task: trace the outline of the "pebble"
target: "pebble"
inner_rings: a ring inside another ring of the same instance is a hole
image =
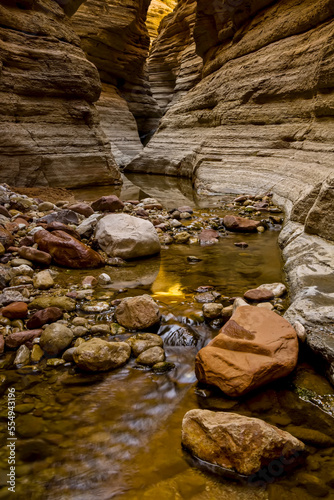
[[[98,284],[102,286],[111,284],[112,282],[111,278],[110,277],[107,273],[103,273],[99,275],[98,280]]]
[[[14,361],[14,365],[17,367],[26,365],[29,363],[30,357],[30,351],[27,346],[23,345],[21,345],[17,351],[16,354]]]

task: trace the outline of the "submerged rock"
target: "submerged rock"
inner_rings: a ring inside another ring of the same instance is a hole
[[[163,342],[162,338],[158,335],[151,333],[143,333],[132,337],[126,341],[131,346],[132,352],[135,357],[138,357],[140,354],[149,349],[156,346],[161,347],[163,346]]]
[[[132,330],[142,330],[150,327],[159,322],[161,316],[159,308],[155,301],[148,295],[141,295],[141,296],[125,298],[117,307],[115,313],[116,320],[120,325]]]
[[[146,220],[131,216],[127,214],[112,214],[104,217],[98,222],[96,227],[95,238],[98,242],[102,250],[106,252],[109,257],[120,257],[124,259],[130,259],[148,256],[156,254],[160,252],[161,247],[158,235],[152,223]]]
[[[164,350],[160,347],[159,346],[155,346],[148,349],[143,352],[137,357],[136,362],[143,365],[152,366],[158,363],[164,362],[165,360],[165,354]]]
[[[73,339],[73,332],[68,328],[64,325],[60,323],[53,323],[45,328],[42,333],[40,339],[40,346],[47,354],[55,356],[65,350],[71,343]]]
[[[115,369],[125,364],[129,359],[131,352],[130,346],[124,342],[109,342],[96,338],[83,343],[78,347],[75,350],[73,354],[73,358],[78,367],[86,371],[106,371]]]
[[[182,444],[195,456],[205,461],[244,475],[252,475],[275,460],[283,459],[281,463],[285,465],[298,457],[305,450],[305,445],[300,441],[287,432],[281,430],[259,419],[242,416],[234,413],[216,412],[195,409],[190,411],[185,415],[182,425]]]
[[[260,221],[251,220],[246,218],[239,217],[232,215],[228,215],[224,217],[223,221],[224,225],[229,231],[244,232],[256,232],[259,225],[260,225]]]
[[[266,309],[250,306],[238,307],[230,320],[223,326],[218,335],[207,346],[200,350],[196,358],[195,370],[197,378],[201,382],[218,386],[227,395],[237,397],[269,382],[288,375],[296,367],[298,356],[298,341],[296,332],[286,320],[275,313]]]

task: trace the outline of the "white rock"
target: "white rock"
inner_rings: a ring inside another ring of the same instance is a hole
[[[274,308],[273,304],[272,304],[269,302],[265,302],[257,304],[257,307],[264,308],[269,310],[273,310]]]
[[[306,339],[307,337],[305,327],[298,321],[296,321],[293,326],[297,334],[299,341],[303,343]]]
[[[238,307],[243,306],[249,306],[249,304],[244,300],[240,297],[237,297],[234,302],[233,305],[233,314]]]
[[[267,289],[271,291],[273,293],[274,297],[280,297],[287,291],[286,286],[282,283],[273,283],[269,284],[263,284],[258,287],[258,289]]]
[[[108,285],[112,283],[112,281],[110,277],[107,273],[101,273],[103,274],[99,275],[98,280],[99,285]]]
[[[120,257],[124,259],[129,259],[153,255],[160,252],[160,243],[158,235],[152,223],[148,221],[122,213],[123,214],[111,214],[104,217],[97,223],[95,238],[98,242],[102,250],[106,252],[109,256],[116,257]]]
[[[46,290],[54,286],[54,281],[49,270],[44,270],[37,273],[34,277],[33,284],[35,288],[43,290]]]

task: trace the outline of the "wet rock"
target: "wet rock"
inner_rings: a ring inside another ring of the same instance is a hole
[[[43,419],[39,418],[32,415],[21,415],[16,420],[16,430],[19,437],[26,438],[30,438],[35,436],[39,434],[43,431]]]
[[[25,345],[21,345],[18,350],[15,357],[14,361],[14,365],[17,367],[22,366],[29,364],[30,358],[30,350]]]
[[[218,292],[212,291],[214,292],[208,292],[200,293],[195,295],[194,298],[198,303],[209,303],[213,302],[218,298],[221,296]]]
[[[52,210],[55,209],[55,205],[54,204],[50,202],[44,201],[38,205],[38,210],[41,212],[47,212]]]
[[[26,246],[20,246],[22,247],[18,248],[19,255],[23,258],[41,265],[45,266],[49,266],[51,263],[52,258],[50,254],[34,248]]]
[[[170,226],[173,228],[178,228],[183,226],[183,224],[178,220],[174,218],[170,223]]]
[[[234,313],[238,307],[243,306],[248,306],[249,304],[244,300],[240,297],[238,297],[234,300],[233,305],[233,315]]]
[[[3,246],[6,249],[12,245],[14,241],[14,238],[12,234],[6,229],[2,226],[0,224],[0,242]]]
[[[307,337],[305,327],[298,321],[296,321],[293,326],[297,334],[298,338],[301,343],[303,343],[305,342]]]
[[[99,275],[98,280],[99,285],[103,286],[108,285],[109,285],[113,282],[112,281],[110,277],[107,273],[101,273],[103,274]]]
[[[192,215],[188,212],[183,212],[180,214],[180,218],[181,220],[184,219],[191,219],[192,217]]]
[[[213,244],[218,242],[219,234],[218,232],[213,229],[204,229],[199,233],[198,238],[201,244]]]
[[[24,302],[14,302],[10,304],[3,308],[1,314],[5,317],[11,320],[26,318],[28,314],[28,307],[26,303]]]
[[[126,265],[126,261],[119,257],[114,257],[107,259],[106,262],[109,266],[118,267],[124,267],[122,266]]]
[[[223,222],[224,226],[230,231],[243,232],[257,232],[257,227],[261,224],[259,223],[261,222],[252,220],[245,218],[239,217],[232,215],[228,215],[224,217]]]
[[[84,286],[93,287],[97,285],[98,281],[97,280],[94,276],[87,276],[83,279],[82,284]]]
[[[184,212],[191,214],[193,214],[193,209],[189,206],[182,206],[177,208],[177,211],[181,213],[186,213]]]
[[[244,298],[250,301],[259,302],[264,302],[272,300],[274,297],[274,295],[272,291],[265,288],[259,289],[261,288],[256,288],[258,289],[253,289],[249,290],[244,294]]]
[[[130,346],[124,342],[107,342],[101,339],[93,339],[84,343],[77,347],[73,355],[74,360],[78,367],[86,371],[107,371],[115,369],[125,364],[129,359],[131,352]]]
[[[91,206],[94,211],[111,212],[115,212],[118,210],[123,210],[124,206],[124,203],[115,195],[110,195],[108,196],[104,196],[95,201],[91,204]]]
[[[11,217],[10,213],[8,211],[4,206],[0,205],[0,214],[4,216],[5,217],[10,219]]]
[[[318,477],[309,473],[303,471],[299,472],[296,478],[297,482],[303,486],[311,496],[312,498],[314,497],[319,498],[328,496],[329,491],[329,487]]]
[[[223,308],[222,304],[214,303],[205,303],[202,308],[204,317],[208,319],[214,319],[219,317],[222,313]]]
[[[5,344],[4,337],[1,333],[0,336],[0,353],[1,355],[4,351]]]
[[[264,302],[257,304],[257,307],[262,308],[264,308],[270,310],[270,311],[274,309],[274,307],[272,303],[268,302]]]
[[[63,312],[60,308],[56,307],[48,307],[48,308],[38,311],[30,317],[26,324],[29,329],[41,328],[43,325],[57,321],[62,318]]]
[[[78,317],[73,318],[72,323],[75,326],[86,326],[87,324],[87,320],[86,318],[77,316]]]
[[[262,290],[263,289],[270,290],[276,299],[282,296],[286,293],[287,290],[285,285],[282,283],[272,283],[270,284],[264,284],[259,286],[258,289]]]
[[[152,223],[126,214],[116,214],[105,216],[97,223],[95,237],[99,244],[102,250],[112,257],[120,257],[124,259],[129,259],[147,256],[156,254],[160,252],[160,243],[158,235]]]
[[[201,262],[202,260],[202,259],[195,256],[188,256],[187,259],[187,261],[192,263]]]
[[[41,348],[38,344],[34,344],[32,347],[31,356],[31,362],[33,363],[37,363],[43,358],[44,354],[43,350]]]
[[[127,340],[127,342],[130,346],[133,354],[137,358],[140,354],[149,349],[156,346],[161,347],[163,346],[163,342],[162,338],[158,335],[150,333],[142,333],[144,334],[139,334]]]
[[[191,235],[185,231],[183,231],[174,235],[174,239],[175,243],[179,244],[183,244],[188,243],[189,240]]]
[[[79,219],[77,213],[71,210],[65,209],[64,210],[60,210],[44,216],[38,220],[39,223],[43,222],[49,224],[53,222],[59,222],[66,225],[71,224],[73,224],[77,225],[79,223]]]
[[[90,329],[91,334],[94,335],[99,334],[103,334],[107,335],[110,334],[110,328],[109,324],[96,324],[98,325],[93,325]]]
[[[100,313],[106,311],[110,309],[110,307],[109,303],[100,301],[102,302],[91,303],[87,303],[82,305],[81,308],[84,311],[88,313]]]
[[[40,339],[40,345],[43,350],[48,354],[54,356],[58,355],[68,347],[71,343],[73,339],[73,332],[68,328],[64,325],[59,323],[53,323],[45,328],[42,332]]]
[[[169,234],[163,234],[159,236],[160,242],[163,245],[169,245],[173,243],[173,237]]]
[[[51,358],[46,360],[48,361],[46,362],[47,366],[54,367],[56,367],[61,366],[65,364],[65,360],[64,359],[56,358]]]
[[[173,363],[168,362],[164,361],[165,362],[159,362],[152,366],[152,370],[157,373],[164,373],[169,371],[175,368],[175,364]]]
[[[5,289],[0,295],[0,305],[6,306],[7,305],[13,302],[29,302],[29,299],[23,295],[23,294],[16,290]]]
[[[155,301],[150,296],[145,294],[140,296],[127,298],[123,299],[121,303],[117,307],[115,311],[115,316],[118,323],[126,328],[133,330],[142,330],[150,327],[159,322],[161,316],[159,308]]]
[[[77,347],[71,347],[64,352],[62,356],[63,360],[65,360],[65,362],[74,362],[74,360],[73,356],[75,351]]]
[[[38,245],[40,249],[49,253],[57,265],[76,269],[100,267],[105,263],[102,258],[98,253],[63,231],[54,231],[52,234],[44,230],[40,230],[34,235],[35,241]]]
[[[182,326],[178,325],[163,325],[159,330],[159,335],[162,336],[165,346],[197,346],[200,340],[200,336],[190,327],[186,325]]]
[[[88,329],[83,326],[75,326],[72,331],[75,338],[84,336],[88,334]]]
[[[0,241],[0,257],[1,257],[5,254],[6,250],[2,243]]]
[[[13,267],[10,271],[10,277],[13,278],[19,276],[27,276],[31,277],[32,276],[34,272],[32,268],[30,266],[26,265],[21,265],[17,267]]]
[[[117,323],[111,323],[110,326],[110,331],[111,335],[117,335],[124,334],[126,331],[126,329]]]
[[[287,428],[288,432],[289,432],[297,438],[301,440],[305,443],[319,448],[328,448],[334,446],[334,439],[331,437],[318,430],[303,427],[299,426],[295,426],[289,425]]]
[[[143,352],[137,357],[136,362],[136,363],[148,366],[152,366],[158,363],[164,362],[165,360],[165,353],[163,349],[160,347],[156,346],[148,349]]]
[[[77,203],[75,204],[70,206],[69,209],[86,217],[88,217],[95,213],[92,207],[86,203]]]
[[[46,309],[51,307],[55,307],[60,309],[64,311],[70,312],[75,310],[76,304],[75,300],[68,297],[62,296],[43,295],[34,299],[29,305],[29,309]]]
[[[58,231],[62,231],[68,234],[76,239],[80,240],[81,238],[80,234],[74,229],[66,224],[56,221],[50,223],[46,226],[46,230],[51,231],[49,232]]]
[[[281,430],[257,418],[251,418],[228,412],[214,412],[207,410],[195,410],[188,411],[182,422],[182,443],[194,456],[212,464],[218,465],[244,475],[253,475],[263,467],[282,457],[286,460],[303,452],[305,448],[304,444],[287,432]]]
[[[245,242],[235,242],[234,245],[238,247],[243,248],[243,249],[248,247],[249,245]]]
[[[33,340],[41,335],[42,331],[41,329],[35,329],[33,330],[27,330],[19,332],[13,332],[6,336],[5,341],[7,347],[12,348],[16,348],[24,344],[31,344]]]
[[[47,270],[41,271],[35,275],[33,280],[33,284],[36,289],[45,290],[46,290],[54,286],[54,281],[48,269]]]
[[[218,335],[207,346],[200,350],[196,358],[195,370],[197,378],[201,382],[217,386],[226,394],[233,397],[237,397],[265,384],[272,381],[285,376],[292,372],[297,363],[298,355],[298,339],[295,331],[287,321],[272,311],[251,306],[237,308],[231,319],[223,326]]]

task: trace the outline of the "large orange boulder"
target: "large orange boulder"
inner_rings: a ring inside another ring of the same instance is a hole
[[[274,380],[288,375],[296,367],[298,355],[298,339],[295,330],[286,320],[275,313],[266,309],[252,306],[242,306],[237,308],[230,320],[223,326],[218,335],[207,346],[200,350],[196,358],[195,369],[197,378],[201,382],[217,386],[226,394],[232,397],[237,397]]]
[[[54,231],[51,233],[45,230],[40,230],[34,234],[35,241],[38,245],[39,249],[50,254],[56,264],[61,266],[78,269],[83,268],[93,268],[101,266],[104,264],[102,257],[96,252],[64,231]]]

